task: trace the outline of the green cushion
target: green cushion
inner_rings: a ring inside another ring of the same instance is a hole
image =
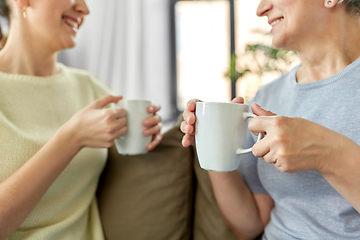
[[[216,202],[210,180],[207,171],[200,168],[194,147],[184,148],[181,144],[183,134],[178,127],[181,121],[181,115],[177,124],[165,134],[160,144],[152,151],[143,155],[129,156],[119,155],[114,146],[109,151],[108,162],[101,177],[97,194],[100,214],[106,239],[111,240],[218,240],[237,240],[236,236],[225,223]]]
[[[143,240],[147,239],[156,240],[190,239],[191,234],[193,195],[193,153],[191,148],[182,148],[181,141],[183,135],[178,126],[174,126],[171,130],[165,133],[161,143],[152,151],[146,154],[133,156],[119,155],[114,146],[109,150],[108,163],[102,174],[97,194],[100,214],[106,239],[111,240]]]
[[[195,196],[194,211],[194,219],[193,236],[193,240],[238,240],[238,239],[231,229],[226,225],[216,201],[210,179],[207,171],[202,169],[199,164],[196,154],[195,153],[194,169],[197,181]]]

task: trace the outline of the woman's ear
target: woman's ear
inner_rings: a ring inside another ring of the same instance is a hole
[[[335,5],[343,2],[343,0],[324,0],[324,6],[327,8],[333,8]]]
[[[9,0],[15,2],[16,5],[22,9],[30,6],[30,1],[28,0]]]
[[[30,0],[7,0],[10,11],[11,10],[10,12],[17,15],[22,15],[25,19],[26,17],[26,8],[30,6]]]

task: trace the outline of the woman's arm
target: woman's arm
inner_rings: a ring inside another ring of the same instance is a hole
[[[209,175],[212,183],[216,200],[224,218],[227,223],[239,238],[240,239],[254,239],[260,235],[263,231],[270,219],[270,213],[274,205],[272,198],[266,194],[252,194],[247,186],[237,171],[235,171],[224,173],[209,171]]]
[[[107,148],[113,145],[114,139],[125,134],[127,130],[126,125],[125,111],[118,108],[114,110],[110,109],[103,110],[103,107],[112,102],[116,102],[122,97],[115,97],[108,95],[92,103],[73,116],[68,122],[64,124],[50,140],[32,157],[20,168],[12,175],[4,181],[0,183],[0,239],[5,239],[17,229],[34,208],[48,189],[77,153],[84,147],[88,147]]]
[[[334,147],[330,153],[331,157],[330,159],[324,159],[325,164],[318,170],[321,175],[329,182],[332,187],[336,190],[355,208],[358,213],[360,213],[360,147],[354,142],[348,138],[340,134],[335,137],[336,133],[333,140],[334,141]]]
[[[0,184],[0,239],[5,239],[18,228],[34,208],[51,185],[80,149],[77,143],[70,139],[63,133],[59,132],[47,143],[30,159],[16,172]],[[50,158],[52,162],[48,162]]]
[[[269,195],[263,194],[252,194],[247,186],[237,171],[235,171],[224,173],[209,171],[209,175],[211,180],[217,202],[226,222],[232,229],[240,239],[254,239],[263,232],[264,228],[270,220],[270,213],[275,204]],[[194,99],[189,101],[183,114],[184,121],[181,124],[181,131],[185,134],[182,143],[184,147],[195,145],[195,127],[196,117],[194,113],[196,108],[196,102],[201,101]],[[242,103],[244,102],[243,98],[239,97],[232,100],[233,103]]]

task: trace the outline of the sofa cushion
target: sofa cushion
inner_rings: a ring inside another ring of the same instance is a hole
[[[125,155],[119,155],[114,146],[109,151],[108,162],[101,177],[97,194],[100,215],[106,239],[111,240],[143,240],[147,239],[156,240],[170,240],[189,239],[191,235],[193,195],[193,158],[192,149],[182,147],[181,142],[183,135],[176,124],[172,129],[165,133],[161,143],[153,150],[146,154],[133,156]]]

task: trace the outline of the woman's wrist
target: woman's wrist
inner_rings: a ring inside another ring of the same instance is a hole
[[[56,140],[60,145],[67,146],[66,148],[70,151],[72,151],[76,154],[78,152],[84,147],[82,143],[81,139],[78,135],[77,137],[76,131],[72,130],[75,129],[67,125],[63,125],[63,126],[59,128],[55,135]]]
[[[344,177],[348,171],[348,167],[349,168],[357,167],[359,162],[357,159],[360,155],[360,147],[354,142],[350,139],[345,136],[338,134],[341,136],[336,138],[336,140],[327,155],[327,158],[322,159],[322,163],[317,171],[324,176],[331,176],[336,178],[340,177]]]

